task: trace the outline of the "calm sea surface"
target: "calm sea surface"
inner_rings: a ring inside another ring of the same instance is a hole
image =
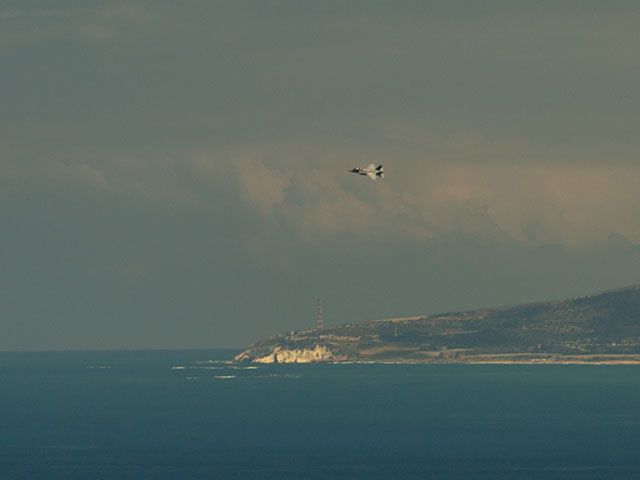
[[[142,351],[122,352],[0,353],[0,479],[405,479],[640,479],[640,366],[323,365],[253,366],[227,363],[234,351]]]

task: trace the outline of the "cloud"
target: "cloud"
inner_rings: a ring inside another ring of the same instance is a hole
[[[263,160],[243,161],[236,174],[248,205],[274,221],[282,221],[303,239],[320,239],[342,234],[391,239],[422,240],[461,233],[501,242],[512,241],[525,245],[560,244],[573,248],[585,248],[605,242],[612,233],[620,234],[634,242],[640,242],[640,220],[636,214],[640,205],[640,194],[634,186],[640,182],[640,166],[594,163],[585,165],[572,162],[507,162],[509,155],[519,153],[531,155],[524,142],[486,142],[474,134],[443,142],[438,148],[441,153],[422,159],[405,159],[389,165],[387,178],[380,183],[349,176],[343,167],[355,162],[349,159],[336,161],[335,154],[324,157],[319,152],[314,162],[300,162],[296,168],[284,170],[266,166]],[[450,160],[459,158],[460,151],[484,157],[480,162],[465,162]],[[386,159],[369,155],[369,160],[382,163]],[[496,153],[500,160],[484,159]]]
[[[283,202],[285,197],[285,189],[289,186],[291,179],[291,172],[281,172],[267,167],[260,156],[254,155],[249,157],[242,155],[234,161],[234,166],[236,170],[236,174],[245,199],[249,205],[257,209],[263,214],[270,214],[274,206]]]
[[[556,164],[507,164],[497,162],[477,164],[454,164],[438,163],[430,165],[430,176],[415,201],[428,219],[445,229],[491,236],[488,225],[478,225],[481,211],[493,225],[511,239],[526,245],[557,243],[573,247],[582,247],[604,242],[611,233],[618,232],[636,242],[640,242],[640,223],[636,212],[640,204],[640,195],[632,185],[640,180],[640,166],[627,166]]]
[[[106,8],[102,8],[93,12],[93,15],[87,16],[85,22],[77,27],[78,36],[82,39],[90,42],[99,43],[103,43],[111,41],[124,34],[134,34],[139,33],[143,26],[147,25],[153,15],[140,5],[134,5],[120,4]]]
[[[62,39],[66,40],[73,39],[93,43],[104,43],[112,41],[124,35],[133,36],[140,34],[144,27],[148,27],[152,14],[141,5],[130,5],[122,3],[115,3],[110,5],[91,8],[56,8],[38,9],[30,8],[6,10],[0,10],[0,19],[3,23],[3,29],[0,38],[5,48],[9,46],[18,47]],[[153,29],[143,29],[148,33]]]
[[[300,170],[292,177],[290,189],[287,193],[286,200],[281,209],[287,224],[292,229],[305,240],[314,242],[321,241],[336,234],[355,233],[366,234],[371,231],[376,215],[375,206],[343,188],[338,184],[336,175],[333,170],[310,167],[308,170]]]
[[[0,174],[21,182],[23,188],[41,188],[44,181],[58,188],[71,184],[83,187],[87,193],[126,198],[131,201],[155,204],[163,208],[195,209],[218,203],[226,205],[224,214],[230,217],[248,209],[262,218],[252,231],[264,229],[265,236],[280,229],[280,235],[292,235],[303,243],[318,243],[346,235],[356,239],[421,242],[461,234],[502,242],[514,242],[526,246],[558,244],[579,250],[606,243],[611,234],[621,235],[634,243],[640,243],[640,219],[637,214],[640,204],[640,166],[624,164],[562,162],[558,152],[538,151],[526,142],[489,140],[472,133],[445,138],[426,135],[434,140],[421,148],[425,153],[390,158],[384,153],[365,147],[359,150],[343,146],[328,147],[310,141],[297,144],[266,144],[245,148],[99,153],[89,160],[86,152],[49,152],[47,159],[21,162],[15,152],[5,152],[13,161],[7,161]],[[375,182],[347,173],[350,166],[371,163],[385,163],[387,178]],[[541,159],[549,154],[555,161]]]
[[[73,17],[89,13],[93,10],[87,9],[57,9],[53,8],[47,9],[39,9],[30,8],[26,9],[0,10],[0,20],[11,20],[25,17],[64,18]]]
[[[118,151],[102,151],[61,149],[44,152],[30,149],[26,152],[12,149],[0,150],[0,155],[4,161],[0,168],[0,179],[4,179],[13,186],[14,191],[30,192],[40,189],[63,191],[72,187],[88,196],[110,196],[114,198],[124,198],[134,202],[156,204],[165,208],[192,208],[198,205],[199,187],[198,182],[189,180],[188,175],[198,175],[197,161],[181,156],[172,156],[170,152],[137,153]],[[32,158],[24,160],[27,156]]]
[[[104,25],[92,23],[79,26],[78,29],[80,37],[92,42],[101,43],[107,42],[113,39],[114,35],[114,31],[110,28]]]
[[[87,186],[93,189],[107,191],[112,188],[104,173],[93,166],[86,163],[81,163],[77,164],[73,164],[69,167],[72,171],[71,177],[75,179],[79,183]]]

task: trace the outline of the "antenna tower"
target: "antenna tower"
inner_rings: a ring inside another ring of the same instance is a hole
[[[318,330],[322,330],[323,328],[323,314],[322,299],[318,297],[317,302],[317,320],[316,329]]]

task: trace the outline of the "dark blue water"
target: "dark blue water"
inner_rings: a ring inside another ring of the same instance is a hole
[[[325,479],[426,479],[640,479],[640,367],[630,366],[318,365],[261,366],[257,368],[225,363],[234,352],[214,351],[144,352],[0,353],[0,479]]]

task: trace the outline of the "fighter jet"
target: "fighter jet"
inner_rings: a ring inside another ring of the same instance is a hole
[[[365,175],[375,181],[378,178],[384,178],[384,172],[383,165],[376,166],[373,164],[368,165],[370,166],[363,168],[355,167],[349,172],[355,173],[361,175]]]

